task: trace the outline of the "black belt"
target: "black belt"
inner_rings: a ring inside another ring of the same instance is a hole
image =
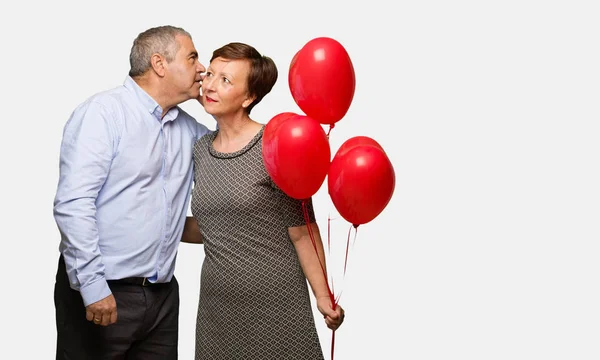
[[[114,280],[108,280],[106,281],[110,284],[121,284],[132,285],[147,286],[151,286],[164,285],[169,283],[154,283],[149,280],[149,278],[145,277],[129,277],[131,278],[126,278]]]

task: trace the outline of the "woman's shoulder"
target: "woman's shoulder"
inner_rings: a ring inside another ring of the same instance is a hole
[[[218,130],[210,130],[205,134],[203,135],[195,142],[194,146],[203,146],[208,144],[211,143],[215,136]]]
[[[202,154],[206,154],[210,152],[210,148],[212,145],[212,141],[215,135],[215,131],[210,131],[202,136],[194,143],[193,148],[193,155],[196,160],[200,157],[205,156]]]

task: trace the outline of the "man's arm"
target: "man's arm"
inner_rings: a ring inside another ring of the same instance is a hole
[[[203,242],[200,230],[197,222],[195,218],[187,216],[185,221],[184,230],[182,235],[181,242],[189,243],[202,244]]]
[[[61,251],[64,257],[68,276],[72,288],[81,292],[85,307],[112,294],[104,277],[104,266],[98,244],[99,238],[96,215],[96,199],[108,175],[116,145],[117,133],[114,120],[107,108],[95,102],[88,101],[74,111],[64,129],[60,155],[60,173],[58,187],[54,203],[54,216],[61,234]]]
[[[200,139],[203,136],[208,133],[209,133],[213,132],[205,126],[205,125],[201,123],[196,121],[196,140]]]

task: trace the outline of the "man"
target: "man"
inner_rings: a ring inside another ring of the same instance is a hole
[[[54,215],[61,235],[59,268],[56,275],[55,296],[57,331],[57,359],[177,359],[179,295],[177,281],[173,276],[177,250],[184,226],[192,184],[192,148],[195,141],[209,131],[176,105],[198,97],[205,67],[200,62],[190,34],[181,28],[162,26],[144,31],[134,41],[130,56],[131,69],[122,86],[93,95],[75,109],[64,129],[60,158],[60,175],[54,206]]]

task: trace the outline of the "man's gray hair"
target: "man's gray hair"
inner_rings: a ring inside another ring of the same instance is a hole
[[[160,54],[166,58],[167,62],[173,61],[178,50],[179,46],[176,40],[176,35],[182,35],[191,38],[190,34],[182,28],[167,25],[158,27],[151,28],[139,34],[133,43],[130,54],[130,68],[129,75],[132,77],[143,75],[151,66],[151,56],[156,53]]]

